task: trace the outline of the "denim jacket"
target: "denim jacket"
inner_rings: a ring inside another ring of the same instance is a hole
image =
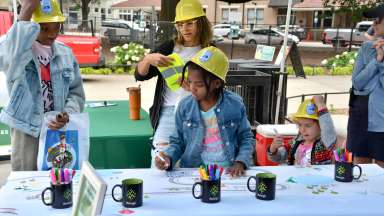
[[[31,135],[35,137],[39,136],[42,124],[44,113],[42,98],[41,80],[40,73],[40,64],[32,52],[32,43],[36,40],[40,30],[40,25],[36,23],[24,21],[17,21],[12,27],[7,34],[6,39],[0,43],[0,66],[6,74],[8,91],[10,95],[9,101],[0,114],[0,121],[14,128]],[[70,48],[58,42],[54,42],[52,46],[53,54],[50,64],[51,79],[53,91],[54,111],[65,111],[69,113],[74,113],[81,112],[84,107],[85,96],[78,65]]]
[[[368,108],[368,131],[373,132],[384,132],[384,66],[384,62],[377,62],[376,57],[377,53],[375,49],[372,47],[374,42],[372,41],[366,41],[362,46],[359,51],[354,69],[352,76],[352,81],[355,95],[369,95]]]
[[[248,167],[251,165],[251,159],[255,143],[249,122],[247,118],[245,107],[242,100],[237,94],[225,90],[223,94],[219,99],[216,105],[215,112],[221,136],[223,140],[225,156],[228,161],[232,164],[236,161],[240,161]],[[203,164],[201,154],[203,150],[202,145],[205,132],[204,120],[202,119],[198,102],[192,96],[188,96],[181,101],[176,112],[176,130],[170,138],[170,146],[165,150],[165,154],[169,156],[172,162],[171,167],[180,159],[180,167],[198,167]]]

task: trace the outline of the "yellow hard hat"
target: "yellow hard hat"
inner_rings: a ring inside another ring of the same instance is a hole
[[[62,13],[60,9],[59,3],[55,0],[41,0],[39,5],[35,10],[32,15],[32,17],[31,21],[38,23],[50,23],[59,22],[61,23],[65,21],[65,18]]]
[[[297,111],[293,116],[293,120],[296,121],[298,117],[299,118],[306,118],[311,119],[318,120],[318,109],[311,99],[306,99],[308,100],[304,100],[300,105]]]
[[[203,16],[205,16],[202,5],[200,4],[199,0],[180,0],[176,7],[176,11],[175,22],[185,21]]]
[[[201,50],[191,58],[190,62],[192,62],[198,65],[206,70],[211,73],[215,75],[221,79],[225,82],[226,75],[228,71],[229,66],[229,62],[227,56],[219,49],[215,47],[211,46],[210,46]]]

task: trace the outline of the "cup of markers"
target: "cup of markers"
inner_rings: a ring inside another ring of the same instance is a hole
[[[44,189],[41,195],[42,202],[48,206],[52,206],[52,208],[60,209],[72,207],[73,200],[72,181],[73,177],[75,174],[75,170],[64,168],[52,168],[50,171],[51,186]],[[46,193],[50,190],[50,200],[46,198]]]
[[[199,167],[199,171],[201,182],[197,182],[193,185],[192,190],[192,194],[195,199],[201,199],[202,202],[207,203],[216,203],[220,201],[221,197],[221,176],[224,170],[223,167],[219,166],[216,164],[210,164],[212,165],[207,165]],[[201,189],[200,190],[200,195],[196,196],[196,189],[195,191],[197,185],[199,185]]]
[[[337,149],[333,151],[334,156],[335,160],[335,172],[334,177],[336,181],[343,182],[351,182],[354,180],[358,180],[361,176],[362,172],[362,168],[358,165],[353,164],[352,153],[345,149],[343,149],[337,148]],[[353,173],[353,171],[356,166],[359,170],[359,174],[355,176]]]

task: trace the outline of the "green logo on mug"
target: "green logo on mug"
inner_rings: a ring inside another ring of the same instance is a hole
[[[267,187],[262,181],[258,186],[258,191],[261,193],[263,193],[267,191]]]
[[[342,166],[338,166],[337,171],[338,175],[343,175],[345,172],[346,171],[344,167]]]
[[[65,191],[63,195],[63,198],[66,200],[71,200],[72,194],[71,189],[70,191],[69,189]]]
[[[211,196],[216,197],[217,196],[219,191],[217,186],[215,185],[214,184],[211,188],[210,192]]]
[[[132,189],[129,189],[127,193],[127,198],[129,202],[131,202],[135,200],[136,194]]]

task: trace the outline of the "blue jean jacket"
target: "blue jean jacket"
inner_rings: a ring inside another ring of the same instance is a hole
[[[41,80],[40,71],[40,65],[37,59],[32,52],[32,43],[36,40],[40,30],[40,25],[36,23],[23,21],[19,21],[14,24],[7,34],[5,40],[0,43],[0,68],[6,73],[8,91],[10,95],[10,100],[0,114],[0,121],[14,128],[31,135],[35,137],[39,136],[42,124],[44,113],[42,98]],[[74,56],[70,48],[59,42],[55,42],[52,46],[53,54],[50,64],[51,79],[53,91],[54,111],[65,111],[69,113],[75,113],[80,112],[84,109],[85,96],[78,65]]]
[[[219,98],[218,102],[214,111],[216,115],[221,136],[223,140],[226,159],[232,164],[236,161],[243,162],[249,168],[255,143],[249,122],[247,118],[245,107],[241,98],[236,94],[225,90],[223,96]],[[202,145],[205,134],[205,130],[204,121],[201,116],[198,102],[192,96],[188,96],[181,101],[176,112],[175,123],[176,121],[176,130],[170,138],[170,146],[165,150],[165,154],[171,158],[172,166],[180,159],[180,167],[198,167],[203,164],[201,154],[203,150]]]
[[[377,53],[375,49],[372,47],[374,42],[372,41],[366,41],[362,46],[359,51],[354,69],[352,76],[352,81],[355,95],[369,95],[368,108],[368,131],[373,132],[384,132],[384,62],[377,62],[376,57]]]

